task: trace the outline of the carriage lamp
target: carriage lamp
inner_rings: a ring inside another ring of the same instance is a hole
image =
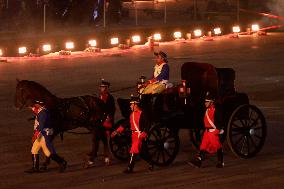
[[[97,45],[97,41],[93,39],[89,40],[88,43],[89,47],[96,47]]]
[[[156,41],[160,41],[162,38],[160,33],[156,33],[153,35],[153,39]]]
[[[240,27],[238,26],[233,26],[233,32],[235,33],[239,33],[240,31]]]
[[[173,34],[175,39],[180,39],[182,37],[182,33],[179,31],[175,31],[177,32],[173,32],[175,33]]]
[[[254,32],[258,32],[260,28],[258,24],[253,24],[251,27],[252,31]]]
[[[221,28],[217,27],[219,28],[214,28],[214,33],[215,35],[219,35],[223,32],[221,32]]]
[[[132,41],[133,43],[137,43],[141,42],[141,37],[139,35],[136,35],[132,36]]]
[[[74,49],[74,42],[70,41],[65,43],[65,47],[67,50],[71,50]]]
[[[194,36],[197,37],[201,37],[202,33],[203,32],[199,29],[195,29],[197,30],[194,30]]]
[[[23,46],[24,47],[20,47],[18,48],[18,52],[21,56],[22,55],[27,53],[27,47]]]
[[[46,44],[42,45],[42,51],[45,52],[50,52],[51,50],[51,45],[49,44]]]
[[[119,43],[119,39],[116,37],[112,38],[111,39],[111,45],[117,45]]]

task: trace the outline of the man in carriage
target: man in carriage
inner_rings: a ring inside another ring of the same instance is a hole
[[[130,107],[132,112],[130,116],[130,128],[132,132],[132,143],[130,151],[130,158],[128,166],[126,170],[124,170],[124,173],[133,173],[133,171],[135,164],[136,159],[139,154],[144,159],[149,163],[149,170],[153,170],[153,164],[150,162],[148,157],[142,149],[142,144],[143,140],[147,137],[147,131],[149,128],[149,120],[146,115],[141,109],[139,105],[140,105],[140,99],[141,98],[132,96],[130,102]],[[126,125],[121,125],[117,130],[113,132],[111,137],[116,137],[114,136],[118,134],[121,133],[125,130]]]
[[[109,91],[110,83],[103,79],[101,80],[99,98],[105,103],[106,107],[106,118],[102,125],[96,128],[95,127],[94,142],[94,149],[91,153],[95,153],[89,156],[88,164],[91,165],[95,162],[93,162],[94,157],[97,157],[97,153],[99,148],[99,144],[100,140],[103,142],[104,148],[104,160],[106,165],[109,165],[110,161],[108,143],[110,135],[110,131],[114,123],[114,117],[116,109],[115,106],[115,102],[114,98],[110,93]]]
[[[31,151],[32,155],[32,168],[24,172],[31,173],[35,173],[40,171],[39,168],[39,150],[42,149],[42,150],[46,157],[47,157],[55,161],[59,166],[60,172],[62,172],[66,169],[67,163],[64,159],[57,154],[54,147],[52,143],[53,134],[53,129],[51,123],[50,113],[48,109],[44,107],[44,102],[36,100],[32,103],[34,104],[31,108],[35,115],[34,130],[34,134],[32,138],[32,147]]]
[[[220,118],[220,112],[216,111],[214,99],[211,95],[211,94],[207,92],[205,102],[206,111],[204,117],[204,124],[205,128],[204,135],[203,135],[200,147],[200,151],[198,155],[190,161],[190,164],[196,167],[201,167],[202,161],[207,153],[211,154],[215,154],[217,151],[217,158],[218,158],[216,166],[218,168],[224,168],[223,150],[219,135],[223,134],[223,130],[219,128],[220,124],[219,122]]]
[[[165,52],[161,51],[157,52],[153,52],[156,57],[156,64],[154,67],[153,76],[152,74],[152,79],[151,79],[144,84],[145,89],[142,92],[142,94],[153,94],[160,93],[166,89],[167,88],[171,86],[172,85],[168,82],[169,80],[169,75],[170,71],[167,58],[167,54]]]

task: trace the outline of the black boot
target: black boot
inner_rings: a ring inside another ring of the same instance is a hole
[[[218,161],[217,162],[216,167],[219,168],[223,168],[224,166],[223,150],[221,147],[217,152]]]
[[[50,163],[50,157],[46,157],[46,159],[44,163],[40,166],[40,171],[46,171],[48,166]]]
[[[131,154],[129,163],[127,169],[126,169],[122,172],[127,173],[133,173],[134,165],[135,167],[136,155],[135,154]]]
[[[56,162],[57,164],[58,162],[59,168],[59,172],[64,172],[67,166],[67,163],[63,158],[56,154],[52,154],[51,153],[50,158]]]
[[[37,154],[32,154],[32,168],[28,170],[24,171],[27,173],[38,173],[39,171],[39,155]]]
[[[200,168],[202,164],[202,161],[205,155],[205,152],[203,151],[199,151],[201,152],[188,163],[195,167]]]

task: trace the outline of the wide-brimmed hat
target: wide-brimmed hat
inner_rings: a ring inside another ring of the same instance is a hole
[[[101,83],[100,87],[109,87],[110,85],[111,84],[103,79],[101,79]]]
[[[165,52],[161,51],[157,52],[154,52],[155,57],[156,56],[160,56],[165,62],[169,62],[167,60],[167,54]]]

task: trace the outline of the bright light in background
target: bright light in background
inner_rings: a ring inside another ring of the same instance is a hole
[[[163,38],[161,38],[161,34],[159,33],[155,33],[153,36],[153,37],[155,41],[159,41]]]
[[[92,39],[93,40],[89,40],[88,43],[90,47],[96,47],[97,45],[97,41]]]
[[[3,56],[3,52],[1,48],[0,51],[0,56]]]
[[[240,31],[240,27],[238,26],[234,26],[233,29],[234,34],[235,33],[239,33]]]
[[[132,36],[132,41],[133,43],[137,43],[141,42],[141,37],[139,35],[136,35]]]
[[[51,51],[51,45],[49,44],[45,44],[42,46],[42,50],[45,52],[47,52]]]
[[[221,28],[214,28],[214,33],[215,35],[219,35],[223,32],[221,32]]]
[[[25,47],[19,47],[18,52],[19,54],[23,54],[27,53],[27,48]]]
[[[113,45],[117,45],[119,43],[119,39],[117,38],[111,38],[111,44]]]
[[[180,31],[176,31],[175,33],[174,31],[174,38],[176,39],[180,39],[182,37],[182,33]]]
[[[66,49],[70,50],[73,49],[74,49],[74,42],[66,42],[65,45]]]
[[[194,34],[196,37],[200,37],[202,35],[202,31],[200,29],[196,29],[195,31],[194,29]]]
[[[258,24],[254,24],[251,26],[252,30],[252,31],[256,32],[260,30],[258,29],[260,29]]]

